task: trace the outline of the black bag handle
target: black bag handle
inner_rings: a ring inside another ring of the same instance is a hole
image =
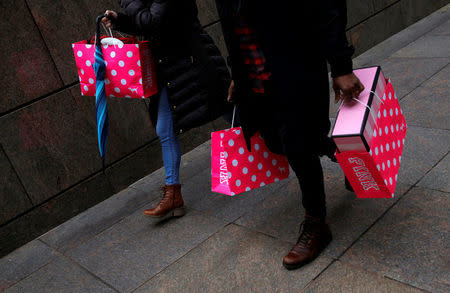
[[[95,45],[99,46],[101,45],[100,36],[100,24],[103,17],[108,17],[104,15],[106,14],[100,14],[102,15],[98,15],[98,17],[96,19],[96,24],[95,41]]]

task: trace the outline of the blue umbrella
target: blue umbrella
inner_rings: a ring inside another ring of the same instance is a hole
[[[108,117],[106,99],[104,76],[105,76],[106,66],[103,56],[100,39],[99,26],[100,22],[104,15],[98,15],[96,22],[96,40],[95,61],[93,65],[94,70],[96,79],[96,106],[97,126],[98,142],[99,146],[100,156],[102,158],[103,170],[104,172],[105,164],[106,144],[107,140],[108,130]]]

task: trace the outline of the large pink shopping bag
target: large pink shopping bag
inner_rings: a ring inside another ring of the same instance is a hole
[[[271,153],[268,149],[259,133],[255,134],[251,139],[251,153],[247,149],[241,126],[211,133],[211,162],[212,184],[212,191],[228,195],[235,195],[247,191],[285,179],[289,176],[289,165],[286,156]]]
[[[407,125],[394,90],[390,81],[385,79],[379,67],[360,69],[354,71],[369,92],[368,96],[361,95],[358,103],[347,103],[340,109],[332,135],[338,149],[336,157],[348,180],[359,198],[386,198],[394,196],[396,184],[398,180],[398,173],[405,141]]]
[[[147,98],[157,93],[157,85],[155,73],[155,67],[148,41],[138,41],[134,38],[117,38],[125,44],[121,45],[102,45],[103,56],[106,64],[105,83],[105,87],[106,95],[110,97],[135,98]],[[95,96],[96,87],[94,69],[93,69],[95,49],[95,44],[87,40],[83,40],[72,45],[79,77],[81,89],[81,94],[87,96]]]

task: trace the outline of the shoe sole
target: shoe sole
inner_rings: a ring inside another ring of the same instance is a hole
[[[153,218],[157,218],[159,219],[167,217],[181,217],[185,215],[185,211],[184,207],[180,207],[182,208],[177,208],[172,211],[169,212],[165,214],[160,216],[156,216],[150,215],[144,213],[144,215]]]
[[[308,264],[312,262],[315,258],[314,259],[304,262],[300,264],[287,264],[283,262],[283,266],[288,270],[294,270],[302,267],[303,266]]]
[[[307,261],[297,264],[287,264],[283,262],[282,262],[284,267],[288,270],[294,270],[302,267],[310,263],[316,259],[323,251],[331,242],[332,241],[332,237],[330,237],[330,239],[328,243],[322,248],[318,251],[317,256]]]

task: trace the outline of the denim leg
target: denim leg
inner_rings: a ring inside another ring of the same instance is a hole
[[[163,88],[160,93],[160,98],[159,102],[157,123],[156,128],[156,132],[160,140],[162,148],[162,156],[165,169],[166,183],[168,185],[179,184],[179,170],[181,158],[180,146],[177,138],[174,132],[172,116],[166,88]]]

